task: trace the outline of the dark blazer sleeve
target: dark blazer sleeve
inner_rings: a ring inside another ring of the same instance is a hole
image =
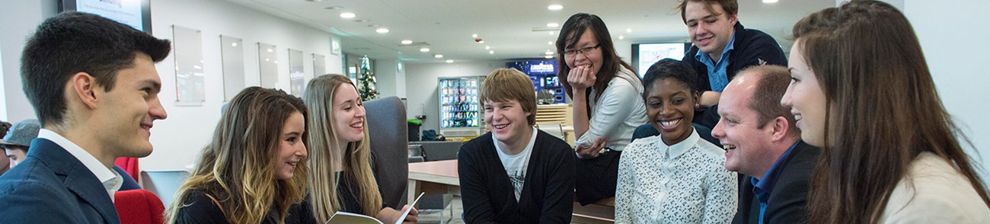
[[[185,198],[180,209],[178,209],[176,216],[176,224],[223,224],[228,223],[221,209],[210,198],[200,191],[191,191]]]
[[[552,153],[545,157],[538,163],[546,164],[547,179],[545,195],[543,202],[541,216],[538,223],[570,223],[572,215],[574,198],[575,170],[575,157],[571,155],[572,150],[567,144],[549,135],[540,132],[540,137],[549,140],[548,147],[534,150],[544,150]]]
[[[496,211],[491,206],[488,189],[485,179],[487,175],[483,166],[482,160],[479,152],[483,147],[476,141],[471,141],[461,147],[458,156],[458,173],[459,177],[463,208],[463,217],[465,223],[495,223],[496,215]],[[483,138],[487,135],[483,136],[478,138]]]
[[[771,196],[769,205],[766,212],[766,220],[770,223],[807,223],[809,214],[807,210],[807,199],[810,186],[809,182],[821,150],[800,141],[794,150],[791,158],[778,180]]]
[[[79,218],[63,210],[64,205],[64,201],[46,190],[54,187],[35,181],[22,181],[3,186],[0,190],[0,217],[0,223],[75,223],[80,221]]]
[[[738,72],[747,67],[755,65],[776,65],[787,66],[787,59],[778,43],[770,36],[760,31],[747,29],[746,32],[752,32],[752,41],[741,49],[736,49],[740,54],[738,58],[734,58],[729,60],[739,60],[732,62],[742,65],[736,72]],[[736,74],[732,74],[729,76],[733,76]]]

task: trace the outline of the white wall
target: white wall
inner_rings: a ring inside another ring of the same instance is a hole
[[[982,176],[985,182],[990,182],[990,138],[990,120],[986,115],[990,110],[990,72],[990,67],[986,66],[986,52],[990,52],[990,45],[981,43],[990,39],[990,31],[983,26],[979,25],[985,12],[990,11],[990,2],[982,0],[959,0],[949,3],[942,1],[904,1],[904,12],[910,21],[919,38],[942,101],[955,121],[972,142],[979,155],[970,153],[978,163],[982,162],[983,170]]]
[[[394,59],[377,59],[374,68],[376,80],[377,81],[376,86],[379,93],[379,98],[389,96],[398,96],[398,90],[397,86],[398,82],[398,61]]]
[[[172,39],[172,25],[202,30],[202,36],[206,93],[206,102],[201,106],[177,106],[175,102],[174,54],[156,65],[164,83],[160,96],[169,116],[167,120],[156,122],[151,139],[156,150],[148,157],[141,160],[143,169],[179,169],[191,165],[198,156],[201,149],[210,139],[220,116],[220,108],[223,103],[221,60],[219,34],[242,38],[244,46],[246,85],[251,86],[260,84],[257,42],[277,45],[278,61],[288,62],[288,48],[302,50],[306,56],[315,53],[326,55],[326,72],[341,71],[341,57],[330,53],[331,35],[327,32],[276,17],[225,1],[171,0],[169,1],[155,1],[152,6],[153,32],[156,37]],[[278,63],[278,88],[289,90],[288,63]],[[307,81],[313,76],[312,60],[303,59]]]
[[[404,64],[405,68],[407,100],[407,117],[411,118],[417,115],[426,115],[428,116],[420,130],[438,129],[438,124],[439,108],[437,90],[438,78],[445,77],[484,76],[491,72],[492,70],[505,67],[505,61],[484,61],[478,62],[450,63],[452,64],[440,63],[418,64],[409,63]]]
[[[57,14],[57,0],[33,0],[31,1],[15,1],[5,2],[3,7],[0,11],[0,58],[2,69],[0,69],[0,103],[0,120],[15,121],[36,117],[32,108],[21,88],[20,65],[21,53],[28,37],[33,34],[38,25],[47,18]]]

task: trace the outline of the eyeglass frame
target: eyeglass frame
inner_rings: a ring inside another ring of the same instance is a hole
[[[595,44],[594,46],[582,47],[584,48],[576,49],[564,50],[564,53],[563,51],[565,57],[572,57],[576,56],[576,53],[580,53],[581,55],[585,55],[589,52],[593,50],[597,49],[601,47],[601,46],[600,42],[599,44]]]

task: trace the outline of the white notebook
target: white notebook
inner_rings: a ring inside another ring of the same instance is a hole
[[[385,224],[377,219],[373,217],[368,216],[360,214],[338,211],[325,224]],[[421,193],[410,205],[410,209],[404,211],[401,217],[397,220],[395,224],[401,224],[405,219],[411,211],[418,201],[422,197],[424,193]]]

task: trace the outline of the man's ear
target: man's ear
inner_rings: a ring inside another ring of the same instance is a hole
[[[70,91],[75,93],[75,96],[80,100],[81,104],[91,109],[95,109],[97,100],[96,91],[97,86],[95,77],[92,76],[85,72],[80,72],[71,76],[69,81],[70,83]]]
[[[737,15],[728,15],[728,18],[730,25],[734,27],[738,22],[738,19]]]
[[[779,141],[785,139],[788,134],[793,126],[791,126],[786,118],[779,116],[772,120],[772,131],[771,136],[773,141]]]

